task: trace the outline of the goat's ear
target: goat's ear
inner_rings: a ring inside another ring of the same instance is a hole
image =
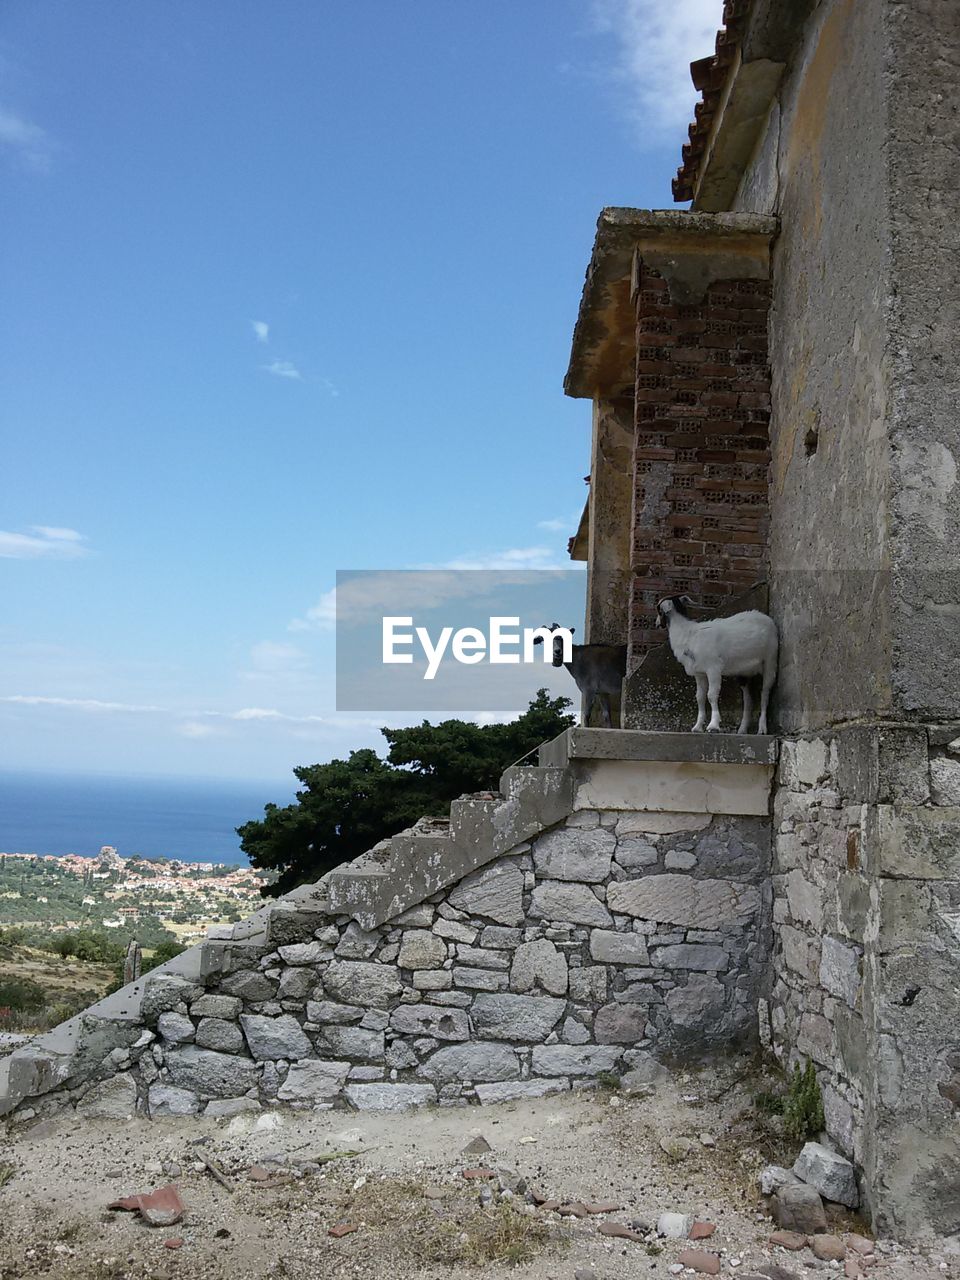
[[[540,635],[536,635],[533,639],[532,643],[535,645],[539,645],[543,643],[543,637]]]
[[[683,595],[679,597],[681,603],[687,607],[692,607],[695,603],[692,597],[688,595]]]
[[[575,627],[571,627],[572,628],[569,628],[571,636],[575,633],[576,629]]]

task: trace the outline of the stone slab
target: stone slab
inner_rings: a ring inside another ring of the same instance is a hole
[[[564,999],[552,997],[484,993],[477,996],[471,1012],[475,1031],[492,1039],[541,1043],[554,1028],[565,1011],[566,1003]]]
[[[578,1046],[568,1045],[536,1045],[532,1054],[532,1069],[535,1075],[555,1078],[561,1076],[596,1076],[602,1073],[611,1073],[615,1071],[622,1057],[622,1050],[608,1044]]]
[[[534,867],[539,878],[588,883],[601,883],[609,877],[612,857],[616,846],[616,838],[610,830],[598,827],[592,829],[562,828],[547,833],[538,839],[533,846]]]
[[[639,880],[614,882],[608,887],[607,904],[612,911],[637,918],[673,924],[690,929],[713,930],[742,927],[757,915],[760,905],[760,895],[757,887],[724,880],[695,879],[687,875],[669,873],[647,876]]]
[[[348,1100],[359,1110],[372,1110],[401,1111],[413,1106],[437,1102],[437,1091],[433,1085],[407,1084],[361,1083],[345,1085],[344,1093]]]
[[[502,1102],[525,1098],[541,1097],[560,1092],[569,1091],[571,1085],[568,1078],[480,1084],[476,1085],[476,1093],[480,1102],[486,1104]]]

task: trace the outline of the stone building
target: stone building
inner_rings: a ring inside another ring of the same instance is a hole
[[[960,1206],[960,717],[955,472],[960,421],[954,410],[960,299],[955,206],[960,27],[950,5],[928,0],[727,0],[715,54],[692,65],[701,98],[674,191],[687,211],[604,210],[587,275],[565,389],[594,404],[590,498],[571,553],[588,561],[587,640],[629,644],[621,730],[573,729],[541,749],[538,766],[507,770],[499,791],[455,801],[448,822],[422,822],[319,881],[292,892],[0,1061],[0,1116],[19,1126],[65,1106],[87,1115],[231,1114],[268,1105],[394,1107],[423,1102],[458,1105],[561,1091],[609,1070],[644,1081],[673,1066],[766,1043],[784,1063],[815,1062],[831,1140],[857,1164],[862,1200],[877,1230],[907,1238],[959,1230]],[[706,613],[767,604],[782,633],[775,737],[688,734],[693,690],[651,628],[657,597],[686,591]]]
[[[818,1064],[831,1136],[861,1165],[877,1220],[897,1230],[960,1229],[960,997],[960,671],[960,614],[957,371],[960,366],[960,256],[957,252],[960,26],[954,7],[931,0],[727,0],[714,54],[691,65],[699,97],[673,192],[691,211],[603,210],[576,327],[566,391],[594,402],[590,501],[571,553],[589,563],[588,639],[630,643],[622,723],[638,729],[690,724],[693,691],[650,629],[657,597],[685,591],[709,614],[767,604],[781,631],[781,664],[774,709],[782,743],[773,808],[773,941],[769,985],[769,1033],[780,1057],[810,1056]]]

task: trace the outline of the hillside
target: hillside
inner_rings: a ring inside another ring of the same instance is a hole
[[[96,859],[67,854],[63,857],[0,853],[0,925],[24,926],[33,936],[55,930],[91,929],[124,946],[133,938],[146,948],[175,940],[186,945],[201,938],[210,924],[239,920],[261,905],[260,889],[265,877],[246,866],[183,862],[167,859],[122,858],[113,848],[104,848]]]
[[[100,998],[116,978],[116,965],[60,957],[57,953],[32,946],[5,943],[0,939],[0,1032],[36,1032],[49,1029]]]

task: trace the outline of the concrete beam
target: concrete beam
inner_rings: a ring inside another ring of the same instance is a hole
[[[583,760],[653,761],[681,763],[769,765],[776,764],[778,740],[771,735],[701,734],[573,727],[540,748],[539,761],[541,766],[563,767],[573,761]]]
[[[593,253],[587,272],[564,389],[572,398],[617,397],[633,393],[636,340],[636,318],[633,300],[637,257],[666,278],[672,299],[681,304],[697,304],[711,283],[725,279],[767,279],[769,275],[769,246],[778,229],[777,218],[751,214],[605,208],[600,214]]]
[[[699,211],[717,211],[729,209],[737,192],[744,172],[756,148],[785,68],[783,63],[760,58],[750,62],[739,62],[736,73],[726,86],[723,107],[718,115],[699,170],[694,196],[694,208]]]

